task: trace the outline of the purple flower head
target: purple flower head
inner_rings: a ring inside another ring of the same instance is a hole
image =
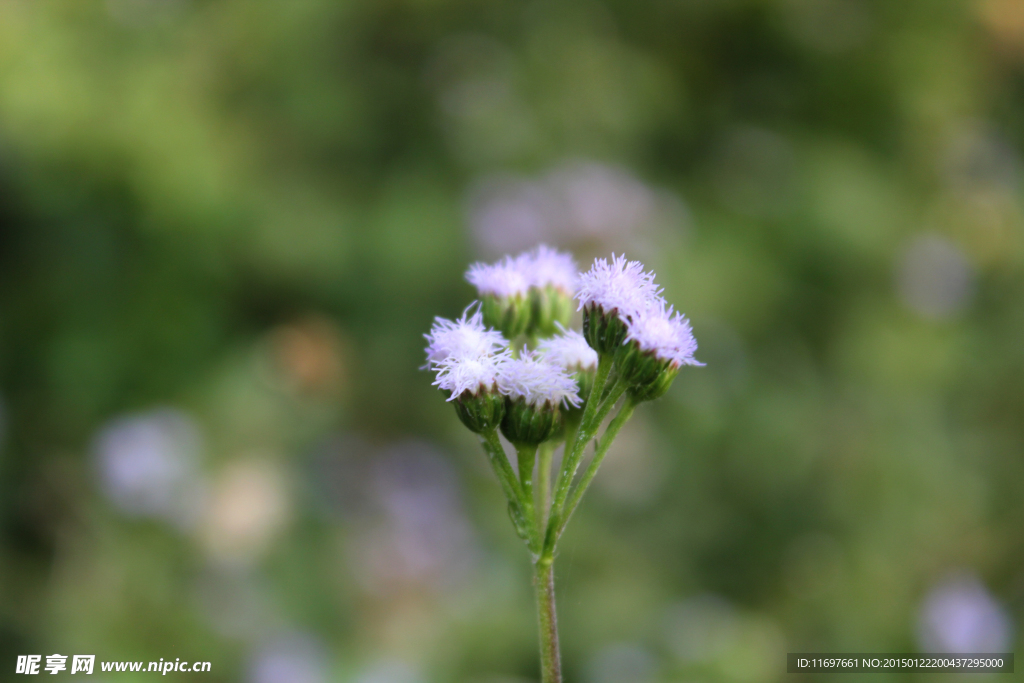
[[[598,363],[598,355],[579,331],[562,329],[561,334],[541,341],[538,347],[538,352],[550,363],[568,371],[585,370],[592,370],[596,368]]]
[[[487,329],[484,325],[479,307],[471,316],[470,311],[476,303],[465,310],[461,318],[455,322],[437,316],[429,334],[424,335],[428,342],[426,353],[429,367],[436,368],[443,361],[452,355],[462,358],[484,356],[495,353],[506,347],[508,343],[498,331]]]
[[[491,391],[499,388],[506,366],[511,360],[511,354],[507,349],[493,354],[476,356],[460,355],[451,355],[436,364],[437,375],[433,385],[450,392],[449,401],[455,400],[465,392]]]
[[[620,317],[624,318],[640,314],[650,307],[660,302],[661,289],[654,283],[654,272],[645,272],[643,264],[638,261],[627,261],[624,255],[616,257],[613,253],[611,263],[604,259],[596,259],[590,270],[577,276],[576,297],[579,302],[578,311],[593,304],[608,312],[617,310]]]
[[[522,266],[527,274],[531,285],[540,288],[550,286],[570,294],[573,292],[577,274],[576,264],[570,253],[560,252],[545,245],[541,244],[533,250],[520,255],[517,259],[522,261]]]
[[[627,335],[625,342],[635,341],[641,350],[653,353],[660,360],[671,362],[673,366],[690,365],[703,366],[694,357],[697,346],[689,321],[680,313],[662,302],[626,320]]]
[[[571,293],[576,276],[576,266],[570,254],[560,252],[542,244],[530,251],[522,253],[515,257],[507,256],[492,264],[476,263],[471,266],[466,275],[466,279],[475,286],[481,296],[491,295],[499,297],[510,297],[526,294],[531,287],[539,287],[552,286]]]
[[[565,370],[549,362],[538,353],[528,351],[524,348],[520,358],[513,358],[504,363],[500,370],[499,383],[500,392],[514,399],[523,398],[527,404],[535,407],[546,403],[554,407],[563,402],[567,405],[578,406],[580,401],[576,382]]]

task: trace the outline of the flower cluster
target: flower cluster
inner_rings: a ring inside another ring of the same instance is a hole
[[[437,372],[434,385],[447,392],[469,428],[479,432],[502,424],[507,436],[515,430],[504,417],[514,405],[520,410],[555,414],[561,409],[576,409],[587,396],[601,354],[614,358],[619,378],[630,385],[631,395],[641,401],[658,397],[667,389],[681,365],[701,365],[693,358],[697,347],[688,320],[665,302],[653,276],[639,261],[628,261],[624,255],[595,261],[590,270],[577,276],[572,256],[541,245],[534,250],[490,264],[474,263],[465,277],[476,287],[481,301],[469,307],[457,321],[437,318],[427,338],[427,367]],[[584,314],[584,334],[565,328],[574,296]],[[516,353],[509,342],[524,336],[537,350]]]
[[[490,264],[474,263],[465,277],[476,287],[480,301],[470,306],[457,321],[436,318],[427,340],[427,367],[437,373],[433,384],[446,392],[463,424],[478,435],[506,497],[512,525],[533,554],[539,591],[542,621],[554,608],[552,565],[557,542],[615,438],[638,404],[663,396],[683,365],[701,365],[694,357],[697,346],[688,320],[665,301],[652,273],[641,264],[613,254],[611,260],[596,259],[589,271],[577,275],[572,257],[542,245],[531,251]],[[567,328],[575,297],[583,314],[583,333]],[[557,645],[541,651],[547,671],[557,670]],[[593,441],[597,447],[582,476],[576,479],[586,448]],[[497,434],[499,429],[516,450],[516,471]],[[621,407],[598,440],[600,425],[622,398]],[[565,440],[565,451],[557,466],[552,456],[556,443]]]
[[[459,416],[472,431],[479,433],[501,426],[507,437],[515,441],[534,441],[538,443],[548,439],[559,426],[559,407],[577,407],[580,402],[578,385],[566,368],[541,353],[525,349],[516,356],[501,333],[484,327],[481,310],[471,312],[472,306],[456,321],[437,317],[427,338],[427,367],[437,373],[433,384],[449,394],[448,401],[455,403]],[[518,421],[504,420],[507,408],[517,410]],[[530,430],[516,429],[524,422],[535,426]],[[544,426],[538,429],[535,424],[539,415]]]

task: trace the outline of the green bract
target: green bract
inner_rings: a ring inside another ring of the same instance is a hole
[[[494,430],[500,425],[505,414],[506,398],[495,392],[484,392],[474,393],[467,390],[453,401],[457,414],[464,425],[473,432],[478,434]]]
[[[521,294],[506,296],[500,296],[492,294],[486,294],[481,297],[481,306],[484,324],[499,330],[507,339],[514,339],[520,335],[526,333],[530,326],[532,317],[532,306],[528,297]]]
[[[549,285],[542,287],[533,287],[529,292],[532,316],[527,334],[540,337],[551,336],[559,330],[559,326],[564,327],[568,326],[572,315],[573,304],[571,295],[558,287]]]
[[[607,312],[599,306],[593,305],[584,308],[583,327],[583,333],[589,345],[601,355],[608,354],[614,354],[623,343],[627,334],[625,322],[620,319],[617,311]]]
[[[629,395],[634,401],[639,402],[650,401],[659,398],[665,394],[671,386],[679,370],[678,366],[665,365],[659,373],[647,381],[635,384],[628,390]]]
[[[501,425],[502,434],[514,445],[538,445],[556,436],[561,429],[562,421],[560,411],[558,407],[545,402],[538,406],[531,405],[522,398],[507,399],[506,409]]]

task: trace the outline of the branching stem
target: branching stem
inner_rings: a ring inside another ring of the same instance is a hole
[[[559,537],[595,476],[602,461],[619,431],[632,415],[637,404],[633,399],[628,397],[597,443],[597,448],[595,454],[578,485],[574,489],[566,506],[566,510],[560,521],[560,525],[556,533],[555,540]]]

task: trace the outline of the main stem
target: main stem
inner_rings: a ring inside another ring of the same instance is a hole
[[[534,580],[537,598],[540,643],[542,683],[562,683],[562,678],[556,615],[553,558],[542,556],[535,564]]]

